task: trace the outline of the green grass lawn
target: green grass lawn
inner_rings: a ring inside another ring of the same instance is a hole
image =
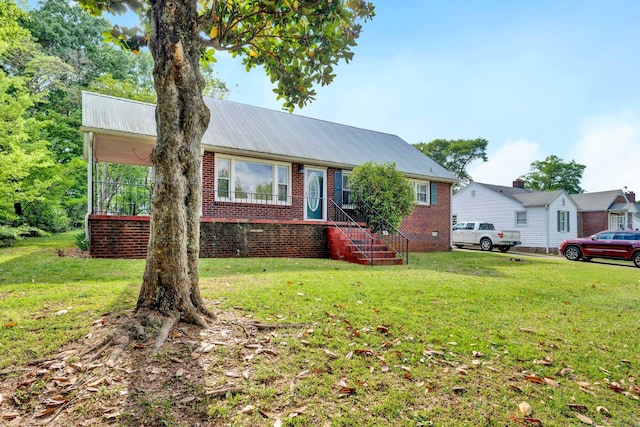
[[[306,259],[201,259],[201,288],[204,298],[217,303],[216,308],[241,312],[263,322],[305,323],[305,329],[274,333],[279,349],[277,359],[257,367],[257,381],[242,394],[211,403],[205,411],[229,425],[252,425],[239,410],[249,404],[265,408],[277,406],[304,407],[298,416],[283,420],[285,425],[375,426],[380,425],[432,426],[586,425],[579,417],[587,417],[597,425],[640,426],[639,378],[640,374],[640,270],[634,267],[567,261],[559,257],[535,257],[475,251],[455,251],[447,253],[411,254],[409,265],[373,268],[328,260]],[[134,306],[144,265],[143,260],[111,260],[59,257],[56,250],[73,246],[73,233],[54,237],[28,239],[0,252],[0,371],[48,356],[63,344],[86,335],[94,319],[107,313],[119,314]],[[526,401],[533,409],[529,422],[517,405]]]

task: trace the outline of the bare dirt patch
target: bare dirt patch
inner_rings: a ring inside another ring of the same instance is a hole
[[[217,312],[215,325],[205,329],[179,323],[171,332],[165,345],[155,357],[148,356],[152,342],[137,342],[127,348],[114,367],[108,367],[104,360],[89,361],[90,355],[82,356],[89,348],[127,321],[127,317],[106,316],[95,321],[90,334],[83,340],[69,344],[50,358],[33,362],[25,367],[12,367],[0,372],[0,424],[11,426],[108,426],[115,425],[150,426],[212,426],[224,424],[209,407],[217,401],[231,398],[249,386],[254,375],[255,359],[264,358],[267,363],[273,363],[278,353],[272,349],[269,328],[259,328],[251,319],[239,316],[236,312]],[[264,418],[265,423],[273,425],[274,421],[268,419],[271,415],[252,407],[242,408],[250,415]]]

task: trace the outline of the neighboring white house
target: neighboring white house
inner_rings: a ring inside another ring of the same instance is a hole
[[[452,208],[453,222],[482,221],[493,223],[496,229],[513,230],[520,231],[522,244],[518,249],[549,253],[556,253],[558,247],[562,240],[577,237],[578,226],[577,221],[577,206],[571,197],[563,190],[541,192],[523,188],[523,181],[518,179],[514,182],[512,187],[494,185],[472,182],[452,196]]]

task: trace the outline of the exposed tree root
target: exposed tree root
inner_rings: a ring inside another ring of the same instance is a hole
[[[158,332],[153,346],[151,350],[151,356],[155,355],[165,343],[168,337],[170,332],[173,328],[178,322],[178,317],[168,317],[164,322]]]
[[[132,341],[145,341],[150,334],[155,336],[150,352],[151,356],[157,354],[167,340],[172,330],[181,320],[204,328],[208,327],[207,318],[211,319],[215,316],[210,312],[196,307],[184,314],[182,319],[177,315],[164,316],[156,311],[144,308],[136,310],[125,322],[122,326],[118,327],[107,336],[88,349],[82,356],[89,356],[89,361],[92,362],[100,358],[108,352],[105,365],[113,368],[123,352],[131,345]]]

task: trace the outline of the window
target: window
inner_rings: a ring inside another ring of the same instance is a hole
[[[350,177],[350,172],[342,172],[342,208],[352,208],[351,195],[351,191],[349,179]]]
[[[526,211],[519,211],[521,212],[516,212],[516,217],[515,221],[516,225],[526,225],[527,223],[527,218]]]
[[[414,182],[415,195],[415,199],[417,204],[429,204],[430,199],[429,198],[429,183],[425,182]]]
[[[437,183],[431,183],[430,188],[431,191],[430,192],[431,197],[430,204],[432,205],[436,205],[437,203]]]
[[[265,203],[290,203],[290,165],[264,161],[256,161],[230,157],[216,157],[216,200],[220,200]]]
[[[560,232],[569,232],[570,230],[570,218],[569,211],[557,211],[557,231]]]

